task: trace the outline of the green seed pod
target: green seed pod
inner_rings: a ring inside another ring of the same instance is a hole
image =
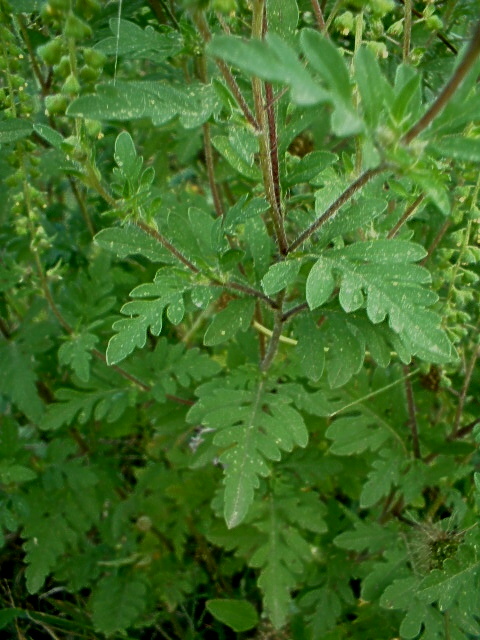
[[[91,67],[85,64],[79,71],[79,76],[82,81],[86,83],[95,82],[98,78],[101,72],[100,69],[96,69]]]
[[[77,0],[76,9],[83,17],[88,18],[97,13],[102,9],[101,4],[96,0]]]
[[[442,29],[443,27],[443,23],[439,16],[435,14],[432,15],[426,18],[425,23],[428,29],[432,31],[438,31]]]
[[[59,64],[54,67],[54,71],[57,76],[63,77],[67,77],[71,73],[70,60],[68,56],[62,56],[61,60],[60,60]]]
[[[45,105],[47,110],[49,114],[63,114],[68,106],[68,100],[66,96],[59,94],[54,95],[46,96],[45,101]]]
[[[212,0],[211,8],[216,11],[221,12],[219,13],[229,14],[236,11],[237,7],[237,0]]]
[[[80,85],[76,77],[72,74],[70,74],[65,81],[60,91],[64,94],[77,94],[80,90]]]
[[[389,13],[395,8],[395,4],[394,0],[370,0],[369,4],[373,14],[378,17],[382,17]]]
[[[44,45],[40,46],[37,50],[38,53],[45,63],[49,65],[54,65],[59,63],[61,59],[62,51],[62,41],[60,38],[56,38],[48,42]]]
[[[101,52],[97,50],[89,48],[85,48],[83,51],[83,55],[85,62],[88,66],[93,68],[98,69],[102,68],[107,61],[107,56]]]
[[[337,17],[334,22],[335,26],[341,34],[346,36],[354,30],[354,17],[351,11],[346,11]]]
[[[64,31],[65,36],[78,40],[82,40],[91,37],[93,33],[91,27],[77,16],[71,12],[70,12],[67,18],[65,26]]]
[[[51,8],[55,10],[60,12],[67,11],[70,9],[70,0],[49,0],[49,4]]]
[[[84,122],[86,132],[88,136],[93,138],[97,138],[100,133],[102,129],[102,125],[100,121],[96,120],[86,119]]]

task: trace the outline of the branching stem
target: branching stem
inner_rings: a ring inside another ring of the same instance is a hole
[[[480,52],[480,20],[477,24],[468,48],[462,60],[445,86],[439,95],[424,115],[410,129],[404,136],[402,140],[404,143],[408,144],[426,128],[428,127],[435,118],[449,102],[473,65]]]
[[[422,203],[425,198],[425,194],[420,194],[411,205],[408,206],[398,221],[387,235],[388,239],[394,238],[397,234],[399,230],[405,223],[415,212],[420,204]]]

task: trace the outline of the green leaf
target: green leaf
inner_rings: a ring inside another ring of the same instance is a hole
[[[374,505],[383,497],[388,495],[394,485],[398,483],[400,472],[400,466],[404,458],[398,458],[395,452],[387,449],[380,452],[381,457],[373,462],[373,469],[368,475],[368,480],[363,487],[360,498],[360,504],[361,508],[368,508]]]
[[[258,615],[255,609],[251,603],[245,600],[223,599],[213,599],[207,601],[205,605],[207,610],[218,620],[231,628],[237,632],[247,631],[255,627],[258,623]]]
[[[268,31],[275,33],[282,37],[285,41],[291,43],[294,39],[296,29],[299,17],[299,12],[296,0],[267,0],[266,6],[268,25]]]
[[[168,122],[178,115],[181,123],[187,129],[196,127],[206,122],[219,103],[214,89],[209,85],[190,83],[187,90],[179,86],[171,84],[165,81],[118,81],[114,84],[105,84],[96,86],[97,93],[80,96],[71,103],[67,110],[67,115],[91,119],[108,120],[133,120],[143,118],[150,118],[154,126],[159,126]]]
[[[425,255],[425,250],[419,245],[401,240],[379,240],[367,242],[359,242],[342,249],[327,251],[313,266],[307,279],[307,302],[311,310],[325,303],[332,293],[337,283],[334,275],[338,274],[340,291],[339,296],[340,303],[348,314],[364,306],[370,321],[376,325],[388,316],[390,326],[420,358],[434,362],[447,362],[452,358],[451,345],[444,331],[439,327],[440,318],[427,308],[436,301],[437,296],[420,285],[431,280],[428,272],[423,268],[409,263],[419,260]]]
[[[367,550],[374,553],[384,548],[389,546],[396,537],[396,531],[383,525],[373,522],[369,523],[358,520],[356,521],[354,530],[346,531],[335,537],[334,544],[340,548],[361,552]]]
[[[300,260],[286,260],[272,265],[262,280],[262,288],[267,295],[271,295],[282,290],[292,283],[297,277],[301,264]]]
[[[134,143],[129,133],[124,131],[118,135],[115,142],[115,152],[114,157],[116,162],[122,173],[134,179],[139,175],[143,162],[142,158],[137,157],[137,155]]]
[[[61,149],[61,146],[64,140],[63,136],[57,131],[46,125],[40,124],[33,124],[33,130],[45,140],[53,147],[57,149]]]
[[[335,154],[325,151],[314,151],[305,155],[293,168],[282,181],[285,187],[290,187],[296,184],[305,183],[315,178],[326,168],[339,158]]]
[[[197,390],[199,399],[189,412],[188,419],[190,423],[200,423],[207,428],[216,430],[214,442],[221,450],[220,460],[224,465],[225,476],[224,507],[225,520],[229,529],[239,525],[245,518],[254,498],[254,491],[259,485],[259,476],[267,476],[270,472],[267,460],[280,460],[282,451],[291,451],[295,445],[303,447],[307,444],[308,434],[301,415],[289,405],[290,399],[279,393],[267,393],[262,382],[253,390],[234,390],[226,388],[211,388],[209,384],[204,385]]]
[[[451,158],[462,161],[471,162],[480,162],[480,138],[471,138],[455,136],[451,136],[449,137],[445,137],[436,142],[429,145],[428,149],[441,156]]]
[[[11,463],[7,461],[0,461],[0,483],[4,484],[19,483],[27,482],[36,478],[37,474],[31,469],[22,465]]]
[[[2,364],[0,367],[0,388],[25,415],[30,420],[34,422],[38,422],[42,415],[44,408],[43,403],[39,396],[36,385],[37,378],[33,366],[33,360],[14,342],[6,342],[0,345],[0,361]]]
[[[248,163],[242,156],[237,153],[228,137],[224,136],[214,136],[212,140],[213,145],[219,152],[230,164],[235,170],[248,178],[259,181],[261,177],[261,174],[259,168],[253,164],[253,156],[252,159],[252,163]]]
[[[109,635],[124,631],[134,623],[145,609],[147,600],[147,586],[140,576],[125,573],[125,574],[107,576],[101,579],[92,592],[90,601],[92,612],[93,623],[96,631]]]
[[[19,119],[12,119],[0,121],[0,144],[15,142],[16,141],[26,137],[32,132],[33,127],[31,122]]]
[[[183,43],[180,34],[174,30],[170,30],[160,33],[149,26],[144,29],[127,20],[112,18],[109,22],[110,30],[115,35],[102,40],[95,45],[95,49],[109,55],[126,55],[130,58],[150,58],[158,63],[167,58],[175,55],[183,49]]]
[[[388,103],[392,93],[391,88],[381,72],[377,59],[371,50],[367,46],[362,46],[356,54],[354,63],[355,71],[355,78],[359,88],[365,119],[368,125],[372,128],[376,127],[380,119],[385,103]]]
[[[58,352],[59,364],[64,365],[70,365],[81,381],[88,382],[90,375],[91,350],[94,348],[98,341],[98,337],[85,331],[84,333],[70,336],[69,340],[62,344]]]
[[[252,76],[256,76],[268,81],[279,82],[290,86],[293,100],[302,105],[308,105],[329,101],[329,94],[316,84],[299,60],[294,50],[275,33],[267,34],[265,41],[253,39],[248,41],[235,36],[214,36],[208,46],[206,51],[212,56],[221,58]]]
[[[311,317],[305,317],[296,322],[298,341],[295,350],[297,356],[302,370],[308,379],[315,382],[319,380],[322,376],[325,364],[325,343],[321,332]]]
[[[255,304],[253,299],[238,299],[230,302],[227,307],[215,315],[204,336],[204,344],[207,346],[214,346],[228,340],[234,336],[239,330],[246,331],[250,325],[254,310]]]
[[[155,336],[160,335],[163,324],[163,312],[172,304],[174,308],[170,321],[178,323],[183,316],[183,307],[179,307],[180,301],[179,297],[191,287],[187,274],[179,270],[164,267],[157,272],[154,282],[137,286],[129,295],[136,299],[124,304],[120,312],[130,318],[116,321],[113,325],[113,329],[118,333],[109,340],[106,355],[108,365],[117,364],[126,357],[136,348],[143,348],[146,342],[148,329]]]
[[[113,227],[104,229],[95,235],[95,243],[102,248],[113,253],[120,258],[124,258],[130,255],[141,255],[153,262],[171,263],[176,260],[160,243],[138,227],[134,225],[126,225],[122,227]]]

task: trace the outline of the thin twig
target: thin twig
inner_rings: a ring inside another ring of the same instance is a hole
[[[468,48],[462,60],[445,86],[437,98],[423,116],[419,120],[416,124],[412,126],[402,139],[404,143],[408,144],[426,128],[430,125],[430,124],[449,102],[473,65],[480,52],[480,20],[477,24]]]
[[[283,321],[286,322],[292,318],[293,316],[298,314],[309,309],[308,304],[307,302],[302,302],[285,312],[282,317]]]
[[[278,141],[274,105],[274,100],[273,89],[271,83],[266,82],[265,85],[266,109],[268,126],[269,140],[270,158],[273,186],[277,210],[280,217],[283,217],[282,212],[279,171],[278,146]]]
[[[465,377],[461,391],[459,401],[457,406],[451,438],[455,438],[459,428],[466,399],[471,380],[476,363],[480,355],[480,345],[477,345],[474,351],[471,359],[466,371]]]
[[[427,254],[423,260],[419,264],[422,266],[424,266],[431,256],[441,241],[451,224],[451,220],[447,219],[440,229],[436,235],[427,251]]]
[[[154,228],[140,220],[136,220],[135,224],[146,233],[155,239],[171,253],[191,271],[197,274],[201,271],[187,258],[162,234]]]
[[[394,238],[397,234],[399,230],[408,219],[414,214],[418,207],[425,198],[425,194],[420,194],[411,205],[410,204],[397,222],[388,234],[387,237],[389,239]]]
[[[324,18],[322,9],[320,5],[319,0],[311,0],[312,8],[315,15],[319,30],[323,33],[326,33],[326,24]]]
[[[421,456],[419,442],[418,426],[416,414],[416,409],[413,391],[410,376],[410,371],[408,365],[403,365],[405,388],[409,418],[409,424],[412,436],[412,440],[413,454],[416,459],[421,459]]]
[[[209,183],[216,213],[218,217],[222,217],[224,212],[217,185],[215,178],[213,153],[211,141],[210,129],[210,125],[208,122],[203,124],[204,148],[206,165]]]
[[[267,348],[265,356],[260,365],[260,369],[262,373],[266,373],[270,367],[277,353],[279,346],[284,323],[282,319],[282,307],[286,292],[283,291],[278,294],[277,300],[278,308],[274,315],[274,327]]]
[[[68,177],[71,189],[79,207],[83,217],[86,225],[92,237],[94,237],[96,232],[94,226],[83,198],[75,182],[75,179],[71,176]]]
[[[363,173],[352,183],[344,191],[327,209],[324,213],[315,220],[288,248],[287,253],[290,253],[300,246],[327,221],[336,214],[339,209],[345,204],[366,184],[374,177],[384,171],[385,167],[382,165],[374,169],[368,169]]]
[[[226,63],[215,57],[215,61],[229,88],[234,96],[246,119],[256,131],[260,131],[260,126],[248,105],[235,79]],[[211,40],[212,36],[204,16],[202,12],[196,12],[194,16],[194,21],[197,28],[205,43],[207,43]]]

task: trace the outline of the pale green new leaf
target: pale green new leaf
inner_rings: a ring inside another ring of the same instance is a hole
[[[357,82],[360,93],[365,120],[370,127],[374,127],[378,124],[385,103],[390,101],[392,93],[392,89],[381,72],[380,67],[376,58],[372,51],[368,47],[364,46],[356,52],[354,65],[355,69],[355,78]]]
[[[163,324],[163,311],[167,309],[168,318],[173,324],[178,324],[183,317],[184,309],[181,295],[191,287],[188,277],[185,273],[177,269],[163,268],[158,271],[153,283],[143,284],[133,289],[129,296],[136,299],[122,306],[121,312],[130,318],[116,321],[113,325],[113,329],[118,332],[110,339],[106,354],[108,365],[115,364],[127,357],[135,348],[141,348],[145,346],[148,329],[155,336],[160,335]]]
[[[212,56],[221,58],[252,76],[256,76],[268,81],[279,82],[290,86],[292,93],[292,99],[300,105],[309,105],[327,101],[331,98],[328,93],[315,83],[298,58],[294,50],[275,33],[269,33],[264,41],[254,39],[247,41],[237,36],[214,36],[206,49]]]
[[[271,473],[268,461],[280,461],[282,451],[291,451],[296,446],[306,447],[308,439],[308,433],[301,415],[289,405],[290,399],[278,393],[268,393],[261,381],[254,390],[246,390],[223,388],[212,389],[208,384],[196,390],[200,398],[188,413],[188,422],[199,423],[208,428],[217,430],[213,441],[222,451],[219,457],[224,466],[224,514],[227,525],[230,529],[240,524],[245,517],[254,499],[254,491],[259,485],[259,476],[267,476]]]
[[[122,631],[131,626],[144,610],[146,606],[147,587],[140,574],[130,573],[121,573],[106,576],[100,580],[92,592],[90,601],[94,626],[97,631],[109,635]]]

